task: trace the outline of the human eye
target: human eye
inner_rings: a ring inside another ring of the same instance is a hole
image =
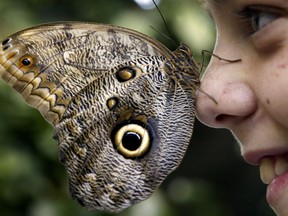
[[[284,13],[285,12],[277,8],[265,6],[258,6],[254,5],[256,6],[248,6],[239,12],[237,14],[246,22],[248,22],[252,29],[253,33],[258,31],[260,30],[270,23],[274,21],[283,15]]]

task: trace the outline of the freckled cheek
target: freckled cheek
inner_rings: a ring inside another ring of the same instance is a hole
[[[288,62],[279,61],[274,64],[267,64],[265,70],[261,72],[259,82],[257,85],[256,90],[258,93],[259,99],[267,112],[270,115],[277,120],[288,126]]]
[[[284,63],[281,63],[277,64],[277,65],[276,69],[279,70],[285,70],[288,74],[288,61]]]

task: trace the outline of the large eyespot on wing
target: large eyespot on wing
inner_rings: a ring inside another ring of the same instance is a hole
[[[153,138],[150,131],[150,126],[140,121],[130,121],[126,122],[123,122],[115,126],[111,134],[111,139],[115,149],[120,154],[126,158],[134,159],[143,157],[149,150],[153,141]]]

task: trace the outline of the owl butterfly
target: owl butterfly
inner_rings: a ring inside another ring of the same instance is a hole
[[[199,84],[199,73],[191,50],[185,44],[181,44],[176,51],[172,52],[160,43],[141,33],[121,27],[88,23],[66,22],[36,26],[11,35],[1,42],[0,53],[0,77],[22,95],[28,104],[39,110],[46,120],[54,126],[54,139],[59,143],[60,159],[68,173],[70,194],[88,209],[96,209],[113,212],[118,212],[149,197],[170,172],[176,169],[184,156],[192,134],[194,118],[195,92]]]

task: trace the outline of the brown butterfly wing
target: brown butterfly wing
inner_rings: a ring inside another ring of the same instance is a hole
[[[43,25],[25,30],[15,34],[2,41],[2,46],[0,50],[0,76],[11,86],[20,93],[29,104],[38,109],[47,120],[54,125],[54,138],[59,142],[60,158],[68,172],[70,192],[81,204],[90,209],[98,209],[116,212],[128,207],[150,196],[168,174],[178,166],[184,156],[193,130],[195,95],[195,91],[199,83],[199,74],[190,49],[183,44],[173,53],[158,42],[142,34],[126,28],[98,24],[69,22]]]

